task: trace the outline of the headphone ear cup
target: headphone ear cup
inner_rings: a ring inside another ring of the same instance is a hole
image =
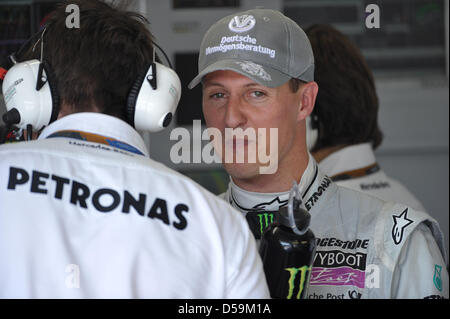
[[[57,117],[59,109],[59,96],[57,93],[55,79],[51,70],[48,64],[42,63],[38,60],[30,60],[16,64],[8,70],[4,79],[2,87],[6,107],[9,113],[14,108],[17,119],[13,124],[20,128],[27,128],[28,124],[32,126],[34,130],[39,130],[48,124]],[[57,106],[54,109],[53,105]]]
[[[52,101],[52,110],[49,123],[50,123],[54,122],[57,118],[60,110],[60,100],[61,100],[59,95],[56,80],[56,78],[50,65],[47,61],[43,60],[45,61],[42,62],[47,79],[50,90]]]
[[[135,123],[135,118],[136,104],[139,93],[147,73],[147,69],[142,71],[141,72],[136,79],[131,88],[127,98],[126,111],[126,116],[129,124],[134,127]]]
[[[181,96],[181,83],[176,73],[171,69],[157,62],[153,62],[145,72],[138,77],[131,89],[127,101],[127,115],[129,120],[137,130],[156,132],[160,131],[169,125],[177,106]]]

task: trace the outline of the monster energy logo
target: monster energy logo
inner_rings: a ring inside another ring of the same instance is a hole
[[[260,229],[261,235],[265,229],[271,224],[273,223],[274,215],[273,213],[262,213],[257,215],[259,219]]]
[[[289,287],[288,295],[287,295],[286,299],[292,299],[294,292],[295,287],[296,285],[295,280],[299,277],[298,282],[298,292],[296,296],[296,299],[300,299],[307,279],[307,276],[311,270],[311,266],[306,266],[305,264],[305,266],[298,268],[294,267],[288,268],[284,268],[290,273],[290,277],[288,281]],[[298,277],[297,274],[300,273]]]

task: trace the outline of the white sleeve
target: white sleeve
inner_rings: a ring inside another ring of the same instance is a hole
[[[415,298],[449,298],[449,280],[447,267],[437,244],[428,227],[422,223],[413,231],[404,245],[400,254],[397,265],[394,270],[392,284],[392,298],[406,299]]]
[[[269,299],[270,295],[265,276],[261,259],[253,236],[245,221],[245,224],[235,228],[237,230],[228,245],[227,253],[232,255],[229,259],[234,261],[230,269],[229,275],[227,278],[226,298],[241,299]]]

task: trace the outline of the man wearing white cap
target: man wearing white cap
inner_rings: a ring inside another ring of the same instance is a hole
[[[266,147],[270,138],[253,140],[246,137],[226,139],[226,129],[256,130],[264,128],[277,134],[276,169],[268,174],[262,172],[260,159],[243,163],[224,160],[224,166],[232,179],[224,198],[245,215],[255,236],[258,240],[269,218],[259,219],[261,213],[272,214],[287,203],[292,181],[299,183],[304,208],[311,214],[311,228],[317,238],[317,248],[309,285],[308,298],[425,298],[448,297],[448,276],[442,234],[436,221],[426,214],[401,204],[388,203],[352,190],[339,187],[319,170],[317,164],[307,150],[305,134],[305,119],[313,110],[318,88],[314,80],[314,58],[308,38],[297,24],[276,10],[255,9],[228,16],[220,20],[208,30],[201,44],[199,60],[199,73],[190,84],[191,88],[202,82],[203,88],[203,110],[207,127],[219,129],[223,138],[214,145],[221,149],[229,149],[250,155],[250,147]]]

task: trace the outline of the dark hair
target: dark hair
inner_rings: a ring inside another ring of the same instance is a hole
[[[292,93],[296,93],[298,90],[302,85],[303,84],[308,83],[304,81],[297,78],[291,78],[289,81],[289,87]]]
[[[153,58],[152,35],[146,27],[148,21],[142,16],[136,13],[124,11],[98,0],[69,0],[58,5],[48,18],[43,38],[44,58],[50,65],[56,80],[57,90],[61,98],[61,103],[70,108],[66,111],[71,113],[96,110],[126,120],[126,99],[132,85],[140,73],[148,68]],[[66,28],[66,19],[70,13],[66,13],[66,7],[69,3],[79,7],[80,28]],[[33,53],[30,49],[22,60],[40,57],[40,43]]]
[[[370,142],[374,150],[382,143],[382,133],[379,128],[377,120],[379,104],[372,73],[360,51],[348,38],[331,26],[318,24],[310,27],[305,31],[311,43],[315,60],[315,80],[318,84],[319,90],[312,115],[313,123],[318,129],[318,139],[312,151],[317,151],[326,147],[341,145],[349,145]]]

